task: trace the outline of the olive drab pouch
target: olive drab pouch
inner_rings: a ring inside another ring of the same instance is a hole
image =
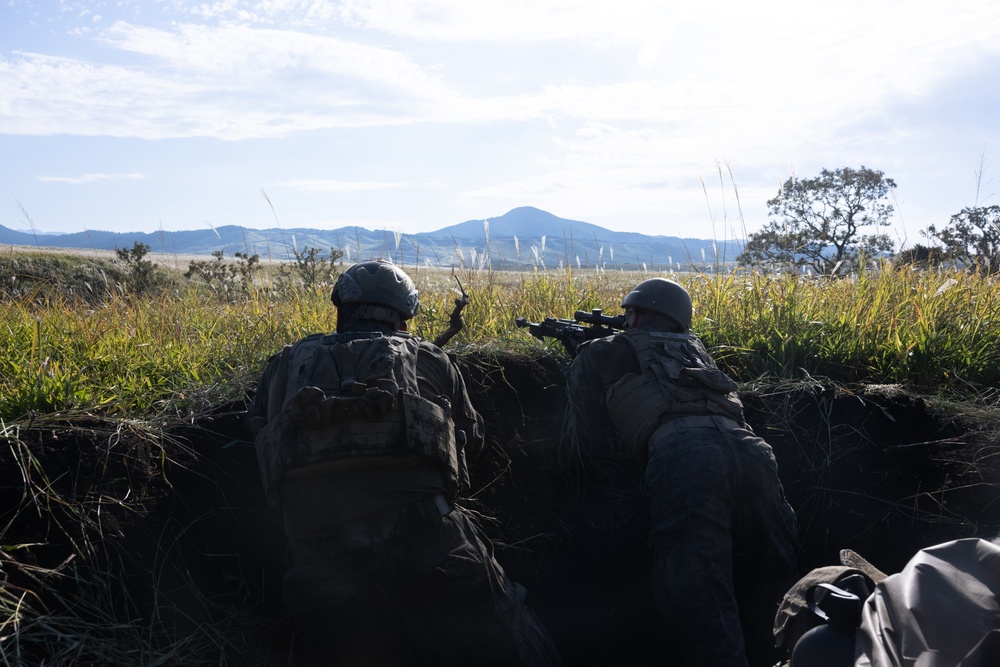
[[[685,415],[716,415],[728,417],[743,423],[742,405],[736,392],[738,385],[719,369],[698,339],[689,334],[633,329],[620,334],[631,346],[642,371],[641,375],[629,374],[623,377],[609,390],[606,400],[610,417],[639,460],[644,460],[649,438],[659,425],[672,418]]]
[[[726,394],[737,391],[738,384],[717,368],[703,367],[699,368],[683,368],[680,375],[680,381],[690,387],[703,387],[720,394]]]
[[[656,379],[647,374],[628,373],[617,381],[606,393],[606,403],[609,416],[635,459],[640,462],[645,462],[648,452],[648,440],[661,422],[661,416],[669,412],[669,404]]]
[[[408,455],[405,444],[403,413],[397,406],[396,397],[389,403],[384,395],[363,397],[327,397],[321,389],[309,385],[294,395],[283,410],[258,433],[255,444],[259,467],[270,504],[279,480],[286,476],[318,475],[331,472],[390,464],[400,464]],[[373,462],[372,457],[380,457],[379,463]]]
[[[343,470],[414,464],[425,459],[443,468],[450,486],[458,488],[458,466],[455,434],[448,399],[439,397],[437,402],[420,397],[416,369],[419,340],[406,334],[350,333],[306,339],[292,349],[287,365],[289,376],[283,408],[257,435],[255,446],[269,504],[277,502],[275,492],[280,478],[324,474]]]
[[[402,402],[408,452],[450,470],[458,470],[458,464],[455,429],[451,420],[450,404],[445,397],[439,397],[439,404],[417,395],[403,393]]]

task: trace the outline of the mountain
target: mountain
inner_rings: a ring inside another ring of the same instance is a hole
[[[479,240],[484,238],[485,227],[488,221],[491,238],[511,238],[515,236],[527,238],[540,233],[549,234],[557,232],[561,235],[566,229],[579,236],[615,234],[606,229],[589,223],[560,218],[552,214],[533,207],[520,207],[512,210],[500,217],[486,220],[471,220],[441,229],[437,233],[445,233],[462,240]]]
[[[29,246],[108,250],[131,248],[136,242],[148,245],[153,252],[178,255],[208,255],[219,250],[231,257],[238,251],[268,259],[292,259],[294,251],[312,247],[325,251],[331,248],[343,249],[347,261],[388,258],[403,266],[408,264],[502,269],[513,268],[576,266],[590,268],[659,270],[711,266],[733,261],[743,247],[740,241],[715,242],[711,240],[648,235],[632,232],[616,232],[590,223],[565,219],[532,207],[518,207],[497,218],[464,221],[432,232],[408,234],[352,226],[331,230],[273,228],[262,230],[233,226],[188,231],[126,232],[86,231],[72,234],[38,235],[13,230],[0,225],[0,244]]]

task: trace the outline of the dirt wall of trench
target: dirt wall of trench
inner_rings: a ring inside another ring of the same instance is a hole
[[[494,543],[496,556],[511,577],[528,588],[528,600],[554,637],[568,665],[658,663],[669,648],[657,645],[657,618],[651,596],[647,509],[637,490],[637,468],[613,457],[583,463],[569,454],[562,437],[565,404],[564,359],[555,356],[530,359],[483,355],[462,357],[461,365],[474,403],[486,421],[487,441],[483,455],[470,463],[474,492],[462,504],[481,515],[483,530]],[[850,547],[887,572],[899,570],[916,550],[939,542],[974,535],[994,537],[1000,524],[998,497],[996,411],[981,405],[955,406],[917,396],[896,387],[845,388],[812,382],[751,388],[741,393],[748,423],[773,446],[787,497],[797,512],[801,535],[800,570],[836,563],[839,550]],[[229,664],[261,664],[286,648],[288,626],[277,606],[284,548],[280,527],[266,518],[254,453],[243,427],[241,405],[229,405],[192,423],[177,424],[164,434],[167,445],[185,453],[166,469],[134,464],[141,456],[125,453],[107,492],[122,494],[137,484],[156,487],[159,501],[141,517],[107,507],[104,521],[122,521],[100,552],[120,572],[137,613],[185,633],[241,615],[249,630],[225,648]],[[128,437],[67,424],[36,429],[26,440],[63,473],[52,477],[79,485],[81,475],[108,475],[107,443]],[[51,540],[31,553],[40,566],[55,567],[71,548],[69,540]],[[18,502],[18,471],[6,466],[0,490],[8,504]],[[31,522],[13,526],[25,542],[33,540]]]

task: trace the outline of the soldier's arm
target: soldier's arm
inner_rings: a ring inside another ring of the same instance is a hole
[[[418,360],[418,380],[421,396],[431,400],[438,400],[438,397],[445,397],[451,405],[451,416],[456,432],[461,431],[465,438],[456,437],[456,453],[458,460],[459,494],[463,495],[469,489],[470,481],[467,463],[467,456],[476,456],[482,451],[484,443],[484,423],[482,418],[473,406],[468,394],[464,380],[456,363],[440,348],[426,341],[421,345]]]
[[[623,350],[628,351],[626,346],[614,344],[614,336],[589,341],[578,348],[578,353],[570,367],[567,376],[567,420],[568,435],[576,446],[588,448],[606,446],[609,438],[615,438],[617,432],[608,414],[605,399],[606,390],[625,373],[630,359],[621,354]]]
[[[468,492],[471,485],[467,461],[469,457],[478,457],[484,448],[485,431],[483,419],[472,405],[465,386],[464,380],[456,364],[451,363],[454,386],[452,398],[452,416],[455,426],[457,439],[456,443],[457,455],[459,463],[459,494],[463,495]],[[460,433],[464,433],[464,443],[460,437]]]
[[[464,380],[458,367],[445,352],[435,345],[424,341],[421,346],[418,361],[418,379],[421,395],[433,401],[443,394],[451,404],[451,415],[457,430],[465,431],[466,449],[472,456],[476,455],[482,450],[484,439],[484,423],[482,418],[474,408],[468,394]]]
[[[272,406],[271,394],[277,394],[276,389],[283,392],[283,385],[277,388],[274,384],[285,380],[278,371],[291,348],[286,346],[282,351],[271,356],[268,361],[257,384],[256,390],[247,413],[247,425],[252,435],[256,436],[258,432],[265,427],[270,418],[281,406]]]
[[[465,432],[466,441],[465,448],[469,455],[474,457],[479,455],[482,451],[485,439],[485,428],[483,418],[475,409],[468,394],[464,380],[456,366],[452,364],[455,380],[455,392],[452,400],[453,418],[457,429]]]

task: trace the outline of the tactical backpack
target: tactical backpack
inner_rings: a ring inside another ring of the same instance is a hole
[[[319,475],[346,470],[406,465],[427,461],[442,467],[451,501],[457,493],[459,474],[455,432],[449,398],[439,395],[434,402],[419,395],[416,365],[420,340],[404,333],[386,334],[367,332],[310,336],[285,351],[277,373],[287,378],[283,396],[270,396],[270,404],[282,406],[255,438],[255,449],[270,507],[278,504],[278,483],[282,478]]]
[[[621,435],[638,459],[644,461],[649,438],[658,427],[668,419],[685,415],[717,415],[743,422],[742,405],[736,393],[737,385],[717,367],[698,339],[688,333],[674,333],[642,329],[633,329],[618,335],[633,348],[641,370],[639,374],[629,373],[617,381],[607,392],[606,399],[609,415]]]

